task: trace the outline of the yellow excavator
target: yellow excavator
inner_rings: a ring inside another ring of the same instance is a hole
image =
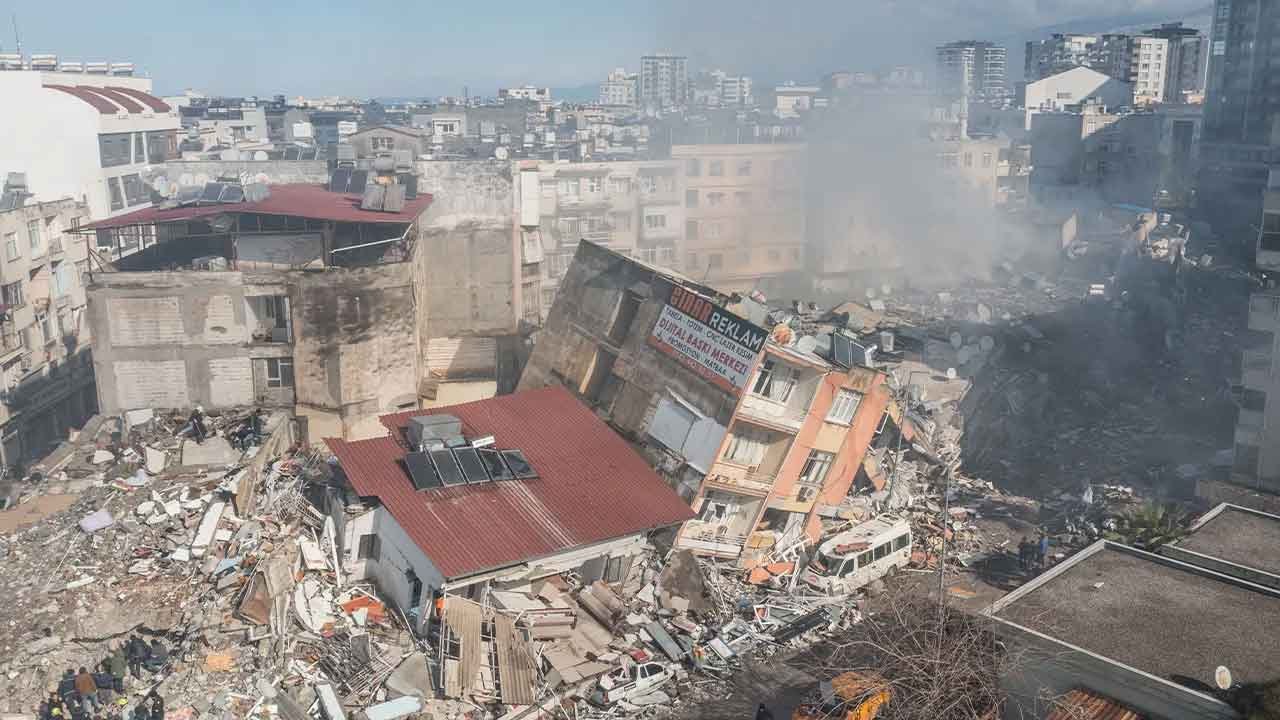
[[[801,704],[792,714],[791,720],[827,720],[833,718],[842,718],[846,720],[874,720],[891,698],[890,684],[877,674],[848,671],[821,684],[821,699],[817,702]]]

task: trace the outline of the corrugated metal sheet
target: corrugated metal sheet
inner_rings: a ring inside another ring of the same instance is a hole
[[[438,337],[429,339],[426,354],[427,364],[431,377],[439,379],[456,379],[472,377],[495,377],[497,370],[497,339],[490,337]]]
[[[497,645],[498,673],[502,702],[509,705],[530,705],[536,700],[535,686],[536,676],[528,644],[520,635],[515,626],[513,617],[503,614],[497,614],[494,619],[495,633]]]
[[[1078,688],[1067,693],[1056,710],[1048,716],[1047,720],[1146,720],[1145,716],[1139,714],[1114,700],[1082,688]]]
[[[481,640],[482,610],[481,606],[471,601],[456,597],[446,598],[445,621],[459,642],[460,654],[458,685],[459,694],[469,694],[474,688],[482,659]]]
[[[392,430],[392,436],[360,441],[326,440],[358,494],[379,499],[448,580],[537,559],[568,549],[680,523],[694,516],[690,509],[628,444],[562,386],[557,386],[451,406],[384,416],[381,421]],[[411,417],[439,413],[452,414],[460,419],[467,437],[494,435],[497,447],[522,449],[539,478],[415,491],[401,462],[405,453],[402,430]]]

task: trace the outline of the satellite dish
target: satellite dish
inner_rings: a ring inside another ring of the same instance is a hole
[[[957,379],[958,375],[956,369],[951,367],[946,370],[946,376],[948,380],[953,380]]]
[[[269,159],[268,154],[262,150],[258,150],[253,153],[253,160],[258,161],[265,161]]]
[[[1218,666],[1215,671],[1214,676],[1215,683],[1218,688],[1222,690],[1228,690],[1232,687],[1233,679],[1230,670],[1224,666]]]
[[[505,147],[500,146],[494,149],[494,155],[495,159],[500,160],[507,160],[509,156],[509,150]]]

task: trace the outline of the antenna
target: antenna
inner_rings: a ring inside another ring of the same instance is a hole
[[[16,48],[16,52],[20,57],[22,54],[22,48],[19,30],[15,12],[11,14],[11,19],[14,33]]]

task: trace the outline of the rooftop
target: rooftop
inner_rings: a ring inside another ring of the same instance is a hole
[[[1270,514],[1233,505],[1223,504],[1208,513],[1193,529],[1189,536],[1177,542],[1177,548],[1214,557],[1243,566],[1280,576],[1280,553],[1276,552],[1280,545],[1280,516]]]
[[[416,198],[405,201],[403,210],[393,212],[361,209],[361,195],[331,192],[323,185],[301,184],[270,185],[270,195],[262,201],[182,206],[168,209],[155,206],[85,225],[82,230],[96,230],[177,222],[227,213],[242,213],[301,217],[316,220],[357,223],[412,223],[431,204],[431,194],[419,193]]]
[[[556,386],[447,407],[410,411],[381,417],[390,435],[363,441],[326,440],[358,495],[377,498],[448,579],[533,561],[572,548],[681,523],[694,514],[629,445],[563,387]],[[416,491],[402,462],[408,452],[402,433],[413,416],[449,414],[461,420],[464,437],[494,436],[494,447],[521,450],[538,477]]]
[[[47,84],[43,88],[62,92],[78,98],[91,105],[102,114],[109,115],[120,113],[140,114],[146,112],[170,113],[171,107],[160,99],[142,91],[119,86],[106,86]]]
[[[1280,623],[1280,593],[1126,546],[1100,541],[994,604],[989,612],[996,617],[1168,681],[1174,676],[1189,677],[1212,686],[1217,665],[1227,666],[1239,682],[1271,680],[1274,668],[1280,665],[1280,644],[1259,642],[1258,631]]]

